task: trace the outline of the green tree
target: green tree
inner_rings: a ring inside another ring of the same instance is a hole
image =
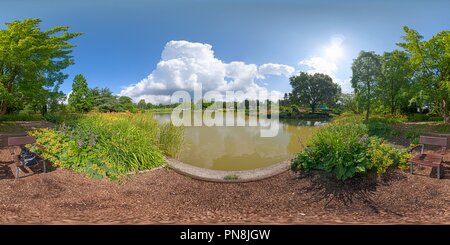
[[[150,109],[155,107],[155,105],[154,105],[150,102],[149,101],[146,105],[146,109]]]
[[[406,53],[401,51],[396,50],[392,52],[385,52],[382,57],[380,78],[378,85],[378,90],[377,92],[382,102],[384,102],[386,108],[389,108],[391,114],[394,114],[399,108],[402,97],[404,97],[408,94],[407,90],[410,84],[412,74],[412,70],[409,62],[409,58]],[[405,102],[409,100],[409,98],[402,100]]]
[[[57,92],[51,95],[68,76],[61,71],[75,62],[70,54],[74,45],[69,44],[68,41],[77,36],[81,35],[81,33],[70,33],[67,26],[59,26],[51,28],[47,31],[43,31],[38,27],[42,20],[36,19],[26,19],[22,21],[14,21],[10,23],[6,23],[6,29],[0,29],[0,88],[0,115],[6,114],[9,107],[20,103],[24,104],[32,101],[41,103],[41,106],[46,106],[48,99],[54,97],[60,93]]]
[[[142,109],[146,109],[147,105],[146,101],[144,100],[146,99],[141,99],[137,104],[137,108]]]
[[[380,78],[381,66],[381,57],[373,52],[369,52],[361,51],[356,59],[353,61],[351,69],[352,69],[352,74],[351,83],[356,95],[361,101],[361,103],[365,105],[366,113],[366,120],[369,120],[371,105],[371,101],[375,94],[375,88],[377,85]]]
[[[341,90],[339,85],[334,83],[333,82],[331,77],[325,74],[317,73],[313,75],[303,72],[296,76],[290,77],[290,83],[293,89],[292,94],[293,100],[310,107],[312,112],[314,113],[317,107],[324,104],[331,106],[337,101],[339,95]]]
[[[91,92],[93,99],[93,105],[96,110],[100,112],[116,112],[121,111],[117,96],[114,96],[112,92],[109,88],[99,88],[97,87],[93,89],[92,88]]]
[[[134,112],[136,107],[134,103],[133,103],[131,98],[126,96],[120,96],[118,100],[119,102],[119,104],[122,110],[127,111]]]
[[[356,97],[355,94],[344,94],[344,93],[340,95],[339,102],[342,107],[345,111],[350,111],[356,114],[358,114],[360,113],[358,105],[358,102]]]
[[[79,74],[77,75],[76,75],[73,81],[72,88],[72,92],[69,97],[68,99],[69,105],[70,105],[78,112],[89,112],[93,107],[93,97],[91,91],[88,87],[87,81],[86,80],[84,76],[80,74]]]
[[[437,103],[441,105],[441,113],[446,123],[450,123],[449,111],[450,83],[450,31],[447,30],[439,32],[428,40],[423,40],[423,37],[416,31],[405,26],[404,28],[405,36],[403,36],[404,43],[399,43],[398,45],[406,50],[411,56],[410,61],[415,71],[415,76],[419,81],[424,92],[429,96],[435,98]]]

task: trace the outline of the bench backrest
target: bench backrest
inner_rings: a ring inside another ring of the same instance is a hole
[[[19,146],[28,144],[32,144],[36,142],[36,138],[32,136],[22,136],[20,137],[8,137],[8,140],[7,145],[10,146]]]
[[[426,136],[420,136],[419,143],[422,144],[427,145],[431,145],[440,146],[444,148],[447,148],[448,144],[448,140],[447,137]]]

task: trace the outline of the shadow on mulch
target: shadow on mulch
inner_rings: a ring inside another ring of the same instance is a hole
[[[33,166],[25,167],[21,166],[19,167],[20,171],[19,178],[25,178],[36,174],[43,173],[43,162],[46,161],[41,158],[39,158],[39,164],[37,164]],[[15,163],[12,161],[0,161],[0,180],[5,179],[15,179],[15,173],[12,172],[12,169],[15,169],[15,164],[12,168],[8,165]],[[51,165],[47,160],[46,163],[46,171],[47,173],[56,170],[56,168]]]
[[[5,179],[14,179],[14,174],[12,172],[10,166],[9,168],[9,164],[11,164],[14,162],[8,162],[0,161],[0,180]]]
[[[306,201],[311,204],[321,202],[325,202],[325,207],[328,207],[332,203],[341,204],[347,207],[356,202],[360,202],[368,206],[375,214],[380,212],[377,204],[373,199],[378,186],[383,185],[388,185],[393,181],[403,180],[407,177],[400,172],[391,170],[388,170],[384,175],[380,176],[375,173],[371,173],[361,176],[357,176],[351,179],[343,181],[337,180],[333,174],[320,171],[312,171],[309,173],[299,173],[298,179],[307,178],[310,185],[300,191],[303,194],[309,194]]]
[[[448,162],[444,162],[441,169],[441,174],[440,179],[450,179],[450,162],[446,161]],[[437,178],[437,167],[432,167],[432,168],[429,175],[423,175],[432,178]],[[414,174],[421,175],[423,174],[418,173],[414,173]],[[431,167],[427,167],[425,166],[423,167],[428,169]]]

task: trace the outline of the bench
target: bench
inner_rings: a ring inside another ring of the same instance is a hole
[[[45,147],[36,143],[36,141],[35,137],[29,136],[20,136],[16,137],[8,137],[7,140],[7,147],[9,148],[11,156],[16,167],[16,174],[15,178],[18,179],[19,177],[19,171],[20,167],[25,167],[25,166],[20,159],[20,150],[19,149],[19,153],[16,153],[17,148],[19,147],[21,148],[28,144],[32,144],[32,145],[41,149],[45,149]],[[45,161],[42,161],[43,167],[43,171],[45,174],[46,170],[46,166]]]
[[[413,165],[415,164],[419,165],[423,165],[437,168],[437,178],[440,179],[441,175],[441,171],[443,160],[443,156],[448,146],[448,137],[428,136],[420,136],[419,144],[409,150],[412,154],[414,150],[420,147],[421,148],[420,153],[415,155],[407,161],[410,165],[410,174],[413,174]],[[440,146],[441,148],[441,154],[434,154],[424,153],[425,145]]]

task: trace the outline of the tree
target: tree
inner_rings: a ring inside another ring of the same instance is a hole
[[[81,33],[70,33],[67,26],[57,26],[43,32],[39,27],[41,20],[37,19],[24,19],[26,20],[6,23],[6,29],[0,30],[0,115],[6,114],[8,108],[18,103],[40,102],[44,106],[54,91],[68,76],[61,71],[75,62],[70,55],[74,46],[67,42],[77,36],[81,35]]]
[[[150,102],[149,101],[146,105],[146,109],[150,109],[155,107],[155,105],[154,105]]]
[[[339,103],[345,111],[350,111],[356,114],[358,114],[360,113],[356,96],[353,94],[344,94],[344,93],[340,95]]]
[[[341,90],[339,85],[335,84],[330,76],[324,74],[318,73],[313,75],[303,72],[301,72],[298,76],[294,76],[290,78],[290,83],[293,89],[292,92],[292,96],[296,98],[294,100],[311,108],[312,113],[315,112],[317,107],[321,105],[325,104],[329,106],[333,105],[337,100],[339,94]]]
[[[409,94],[404,90],[407,90],[411,79],[412,71],[409,61],[409,57],[406,53],[401,51],[396,50],[392,52],[385,52],[382,57],[380,78],[378,85],[378,93],[380,96],[381,101],[385,102],[386,107],[390,108],[390,113],[394,114],[396,110],[400,108],[400,100],[403,94]],[[403,101],[409,100],[408,98]]]
[[[142,109],[146,109],[147,105],[145,99],[141,99],[137,104],[137,108]]]
[[[134,112],[135,110],[135,105],[132,101],[132,98],[125,96],[120,96],[118,100],[119,102],[119,104],[122,110],[127,111]]]
[[[117,96],[114,96],[109,88],[99,88],[97,87],[93,89],[92,88],[91,92],[93,99],[93,104],[94,108],[100,112],[116,112],[121,111]]]
[[[280,101],[280,105],[283,106],[289,106],[291,98],[290,99],[291,95],[290,93],[284,93],[283,99],[281,100]]]
[[[72,88],[72,92],[69,97],[68,99],[69,105],[70,105],[78,112],[89,112],[93,107],[93,97],[91,91],[88,87],[87,81],[86,80],[83,75],[79,74],[77,75],[76,75],[73,81]]]
[[[436,98],[442,109],[441,113],[446,123],[450,123],[449,111],[450,83],[450,31],[441,31],[428,40],[424,41],[422,36],[416,31],[405,26],[404,28],[405,34],[403,37],[404,43],[399,43],[398,45],[406,50],[411,56],[410,60],[415,72],[414,76],[418,79],[424,92],[430,96]]]
[[[352,74],[351,83],[356,95],[361,101],[365,105],[366,113],[366,121],[368,120],[370,115],[371,101],[374,96],[375,92],[375,87],[377,84],[380,77],[381,63],[380,64],[381,57],[373,52],[369,52],[361,51],[356,59],[353,61],[351,69],[352,69]]]

